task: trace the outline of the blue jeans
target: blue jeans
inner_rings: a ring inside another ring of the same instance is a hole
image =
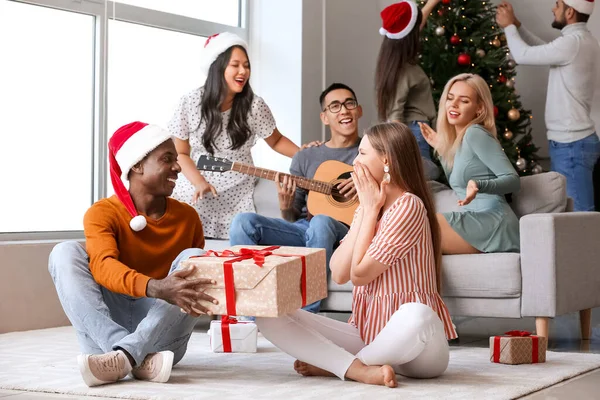
[[[230,245],[275,245],[317,248],[324,248],[326,253],[327,272],[329,276],[329,264],[333,251],[338,245],[340,240],[344,238],[348,231],[347,226],[332,218],[322,215],[316,215],[310,221],[302,219],[292,223],[281,219],[265,217],[254,213],[242,213],[235,216],[230,227]],[[303,308],[309,312],[318,313],[320,309],[320,300]]]
[[[594,211],[593,171],[595,164],[600,156],[600,141],[595,133],[583,139],[569,143],[563,143],[549,140],[549,151],[551,159],[551,169],[565,176],[567,180],[567,193],[574,201],[574,211]]]
[[[170,304],[162,300],[151,298],[136,298],[112,292],[96,283],[89,269],[89,258],[83,246],[78,241],[62,242],[53,248],[49,260],[49,271],[54,282],[62,307],[76,331],[81,350],[84,354],[100,354],[123,348],[135,359],[136,365],[140,365],[146,356],[151,353],[167,350],[174,351],[174,365],[184,356],[190,336],[196,323],[196,319],[180,311],[179,307]],[[205,253],[203,249],[186,249],[173,262],[169,273],[175,272],[180,262],[192,256]]]
[[[423,136],[420,128],[417,122],[420,122],[429,125],[429,122],[425,121],[410,121],[407,125],[412,132],[416,139],[419,147],[420,152],[422,157],[430,161],[431,161],[431,149],[429,145]]]

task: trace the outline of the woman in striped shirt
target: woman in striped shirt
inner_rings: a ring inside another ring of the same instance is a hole
[[[410,377],[429,378],[441,375],[447,368],[449,356],[448,340],[457,337],[447,309],[439,294],[441,258],[441,239],[433,201],[425,180],[417,142],[409,129],[401,123],[384,123],[372,127],[366,131],[355,160],[353,177],[361,205],[357,210],[349,232],[332,257],[330,264],[333,279],[340,284],[350,281],[354,284],[352,314],[348,324],[300,310],[278,319],[258,318],[257,323],[264,336],[285,352],[297,358],[294,366],[297,372],[306,376],[331,376],[390,387],[397,386],[396,373]]]

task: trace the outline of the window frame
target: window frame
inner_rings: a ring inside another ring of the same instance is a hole
[[[248,20],[248,0],[238,0],[238,27],[193,18],[111,1],[99,0],[0,0],[1,1],[10,1],[94,16],[94,86],[93,93],[94,101],[91,157],[92,167],[92,187],[89,188],[91,204],[106,196],[108,176],[107,147],[109,134],[107,130],[107,99],[108,77],[107,60],[109,43],[107,33],[108,21],[113,20],[194,35],[207,37],[217,32],[229,31],[238,35],[248,42],[249,37]],[[0,232],[0,243],[11,242],[78,239],[84,238],[83,231],[74,231],[4,232]]]

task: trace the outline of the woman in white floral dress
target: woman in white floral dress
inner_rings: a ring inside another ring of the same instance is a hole
[[[201,154],[209,154],[245,164],[253,164],[251,149],[261,137],[278,153],[292,157],[300,148],[278,131],[273,115],[263,99],[253,93],[249,83],[250,67],[245,42],[236,35],[227,32],[208,37],[203,52],[203,67],[207,80],[203,86],[183,96],[168,128],[174,137],[182,170],[172,197],[196,207],[200,216],[206,237],[229,239],[229,225],[234,215],[244,212],[255,212],[253,198],[255,177],[235,172],[217,173],[196,170],[196,162]]]

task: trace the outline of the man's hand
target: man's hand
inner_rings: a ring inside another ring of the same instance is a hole
[[[347,198],[353,198],[357,196],[357,194],[354,182],[352,178],[351,177],[337,185],[337,188],[342,195]]]
[[[280,210],[284,211],[292,209],[296,190],[296,184],[294,179],[287,175],[284,175],[282,180],[280,173],[278,172],[275,177],[275,181],[277,186],[278,195]]]
[[[503,29],[510,25],[514,24],[518,29],[522,23],[516,18],[512,4],[507,1],[503,1],[497,8],[496,17],[497,24]]]
[[[213,315],[212,310],[199,304],[201,300],[213,303],[218,305],[218,301],[212,297],[204,293],[201,286],[208,285],[214,285],[216,281],[209,279],[202,278],[192,279],[186,279],[195,271],[194,267],[183,270],[179,270],[160,280],[152,279],[148,282],[146,293],[148,297],[161,299],[179,307],[186,313],[195,317],[204,314]]]

